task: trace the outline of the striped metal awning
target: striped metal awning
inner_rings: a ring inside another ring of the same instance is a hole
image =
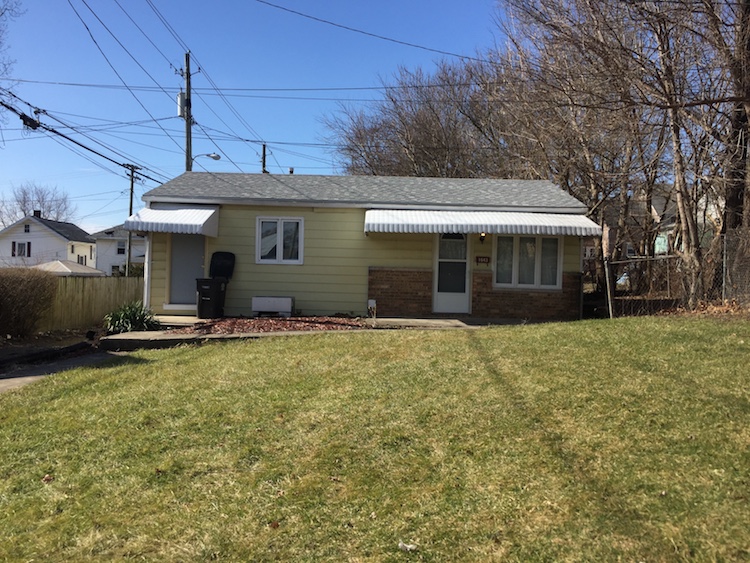
[[[511,212],[459,211],[379,209],[365,211],[365,233],[458,233],[462,234],[477,233],[518,235],[585,236],[600,236],[602,231],[598,225],[583,215],[542,213]]]
[[[214,237],[218,236],[218,207],[202,207],[200,208],[186,208],[160,209],[146,208],[129,217],[124,223],[124,228],[131,231],[188,234],[194,234]]]

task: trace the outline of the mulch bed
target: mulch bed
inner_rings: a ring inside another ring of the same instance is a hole
[[[247,318],[229,318],[209,320],[197,324],[191,327],[173,329],[168,332],[175,334],[221,334],[282,332],[293,331],[304,331],[357,330],[366,328],[366,324],[359,318],[335,317],[323,317],[297,317],[283,318],[269,317]]]

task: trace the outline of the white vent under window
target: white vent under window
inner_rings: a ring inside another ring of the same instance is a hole
[[[252,298],[252,310],[253,316],[266,315],[271,315],[285,317],[290,317],[294,310],[294,297],[278,297],[262,296]]]

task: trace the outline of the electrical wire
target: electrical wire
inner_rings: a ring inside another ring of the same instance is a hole
[[[200,124],[196,124],[203,132],[207,139],[211,141],[214,146],[220,152],[228,159],[231,164],[237,168],[240,173],[244,172],[242,168],[233,160],[229,157],[226,154],[216,142]]]
[[[159,48],[138,24],[130,15],[120,3],[118,0],[114,0],[115,3],[131,22],[141,33],[144,37],[154,48],[165,60],[170,67],[176,68],[169,59]]]
[[[256,2],[311,20],[359,34],[385,41],[413,48],[457,58],[464,60],[471,60],[479,62],[490,62],[485,60],[473,57],[427,47],[417,44],[399,40],[347,26],[313,16],[272,3],[265,0],[256,0]]]
[[[136,101],[151,119],[156,122],[155,118],[141,101],[129,87],[127,83],[116,69],[102,49],[88,26],[71,1],[72,0],[68,0],[68,3],[88,33],[90,38],[105,60],[117,77],[128,90]],[[164,132],[169,139],[179,147],[181,146],[175,139],[164,130]],[[83,0],[85,4],[88,8],[88,4]]]
[[[66,123],[48,112],[45,111],[44,114],[58,122],[73,131],[95,143],[96,143],[105,148],[125,161],[134,162],[132,161],[138,160],[133,156],[120,151],[112,146],[101,141],[84,132],[81,131],[77,128]],[[140,168],[147,170],[153,174],[159,175],[166,179],[170,176],[162,171],[155,170],[154,168],[141,165]]]
[[[208,72],[202,66],[198,58],[193,55],[193,57],[200,70],[213,89],[219,96],[236,119],[254,136],[261,137],[236,109],[218,87]],[[169,23],[154,4],[152,0],[145,0],[165,27],[177,42],[187,53],[191,52],[187,44],[179,35]],[[231,131],[231,127],[222,121]]]
[[[0,101],[0,106],[4,107],[18,116],[24,124],[33,129],[42,129],[44,132],[53,134],[57,137],[60,137],[72,143],[78,148],[83,149],[115,165],[132,170],[134,165],[120,163],[98,150],[91,148],[66,134],[61,132],[50,126],[30,117],[13,106],[1,100]],[[82,154],[75,149],[67,145],[63,145],[105,170],[112,172],[112,170],[106,168],[100,163],[93,161],[90,156]],[[139,171],[140,176],[158,184],[163,183]],[[0,89],[9,95],[22,102],[32,106],[11,92],[4,89]],[[60,139],[54,138],[55,141],[60,142]]]

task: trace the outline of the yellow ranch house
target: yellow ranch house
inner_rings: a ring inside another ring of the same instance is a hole
[[[321,176],[188,172],[144,194],[145,208],[127,219],[124,228],[146,236],[145,303],[158,314],[212,316],[247,316],[269,313],[300,315],[368,315],[395,317],[461,317],[542,320],[570,320],[580,318],[581,296],[582,240],[602,235],[599,226],[586,217],[586,207],[556,185],[547,181],[363,176]],[[220,302],[218,306],[202,307],[202,300]]]

